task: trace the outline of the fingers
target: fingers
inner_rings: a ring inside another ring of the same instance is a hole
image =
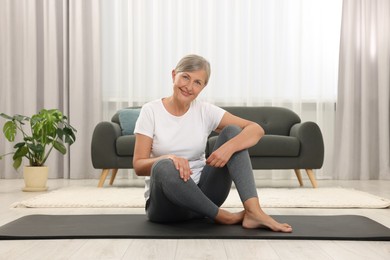
[[[230,155],[223,154],[221,155],[218,150],[216,150],[207,158],[206,163],[211,166],[214,167],[221,168],[225,166],[230,158]]]
[[[226,164],[227,163],[223,160],[213,157],[210,156],[207,160],[206,163],[211,166],[213,167],[220,168],[224,167]]]
[[[179,172],[180,178],[184,180],[185,182],[189,180],[192,173],[190,168],[188,160],[184,158],[177,157],[173,157],[172,160],[173,161],[176,168]]]
[[[178,168],[180,175],[180,176],[185,182],[189,180],[190,179],[191,171],[189,167],[189,166],[184,163],[185,164],[180,164],[179,169]],[[188,162],[187,163],[188,165]]]

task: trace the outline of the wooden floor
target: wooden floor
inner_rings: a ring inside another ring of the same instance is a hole
[[[0,241],[0,259],[51,259],[181,259],[294,259],[390,259],[390,242],[327,241],[245,240],[148,240],[127,239],[117,240],[112,239],[92,240],[74,239],[76,240],[41,240],[19,241]],[[143,209],[11,209],[10,205],[14,202],[35,196],[41,193],[30,193],[21,191],[23,184],[21,180],[0,180],[0,226],[22,216],[32,214],[93,214],[106,213],[117,214],[124,213],[143,214]],[[298,214],[332,215],[351,214],[367,216],[381,223],[390,228],[390,208],[385,209],[265,209],[268,214]],[[383,197],[390,198],[390,181],[319,181],[319,187],[340,187],[353,188],[371,193]],[[65,186],[79,185],[97,186],[97,180],[49,180],[49,189],[53,190]],[[287,181],[272,181],[264,180],[261,185],[265,187],[293,187],[297,185],[295,180]],[[118,180],[116,186],[126,186],[126,180]]]

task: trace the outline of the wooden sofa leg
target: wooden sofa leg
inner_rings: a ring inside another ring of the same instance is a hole
[[[112,169],[112,175],[111,176],[110,183],[108,184],[113,185],[114,180],[118,171],[118,169]]]
[[[103,169],[102,173],[101,174],[100,180],[98,184],[98,187],[103,187],[105,180],[110,170],[111,169]]]
[[[301,174],[300,169],[294,169],[295,173],[300,185],[301,188],[303,185],[302,175]]]
[[[315,175],[312,169],[306,169],[307,174],[310,180],[313,187],[313,188],[317,188],[318,184],[317,186],[317,182],[315,176]]]

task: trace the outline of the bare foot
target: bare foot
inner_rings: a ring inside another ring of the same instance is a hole
[[[284,232],[288,233],[292,232],[292,227],[288,224],[284,223],[280,223],[275,220],[271,217],[265,213],[253,214],[246,212],[242,225],[245,228],[251,229],[260,228],[268,228],[274,231],[279,232]]]
[[[219,224],[230,225],[238,224],[243,222],[245,214],[245,211],[238,212],[234,213],[232,213],[223,209],[219,209],[218,213],[215,219],[215,222]]]

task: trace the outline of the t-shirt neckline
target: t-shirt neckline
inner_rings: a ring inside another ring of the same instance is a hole
[[[183,118],[189,113],[193,106],[193,102],[195,101],[192,101],[189,108],[184,114],[180,116],[176,116],[172,114],[168,111],[164,105],[163,100],[163,98],[160,99],[160,104],[165,112],[166,113],[170,116],[174,118],[181,119],[179,118]]]

